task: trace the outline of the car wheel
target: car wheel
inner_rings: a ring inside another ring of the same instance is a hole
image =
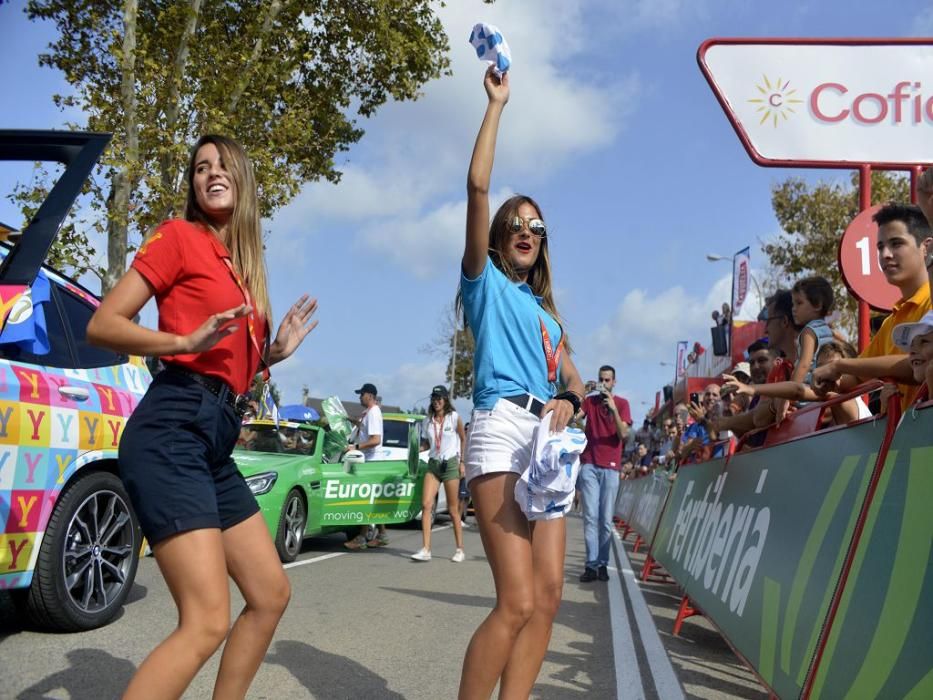
[[[48,522],[38,555],[33,579],[26,598],[26,612],[32,620],[43,627],[65,631],[93,630],[110,622],[119,611],[134,582],[142,538],[140,527],[121,481],[109,472],[91,472],[71,484],[59,498]]]
[[[298,490],[292,490],[288,495],[283,506],[276,535],[275,545],[281,561],[285,563],[294,561],[301,550],[307,519],[307,512],[302,495]]]

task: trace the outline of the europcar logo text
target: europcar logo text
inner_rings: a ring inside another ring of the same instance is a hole
[[[794,97],[797,92],[796,88],[791,88],[789,80],[785,81],[780,77],[772,83],[765,74],[761,83],[755,85],[761,97],[751,98],[748,102],[759,105],[757,112],[763,113],[759,125],[771,120],[774,129],[778,126],[780,116],[784,120],[788,119],[789,114],[796,114],[793,105],[804,103],[802,99]]]

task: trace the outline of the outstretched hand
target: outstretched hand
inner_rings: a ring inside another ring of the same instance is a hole
[[[730,389],[740,394],[754,396],[756,390],[751,386],[741,382],[732,375],[725,373],[724,372],[723,377],[724,382],[723,386],[723,390]]]
[[[200,353],[210,349],[222,339],[237,331],[238,325],[230,323],[238,318],[246,317],[252,310],[250,306],[244,304],[237,307],[212,315],[197,329],[191,333],[182,337],[182,354]]]
[[[312,299],[305,293],[292,305],[280,324],[270,350],[269,364],[273,364],[290,356],[300,345],[304,339],[318,324],[318,320],[310,321],[316,311],[318,303],[316,299]]]
[[[509,82],[509,76],[507,72],[500,77],[495,74],[495,66],[489,66],[484,77],[484,85],[488,98],[491,103],[498,103],[503,105],[507,103],[510,95]]]

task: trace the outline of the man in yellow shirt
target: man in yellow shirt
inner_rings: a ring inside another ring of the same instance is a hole
[[[814,370],[813,385],[818,391],[848,391],[864,381],[874,378],[892,378],[898,383],[903,408],[909,406],[918,389],[911,367],[902,350],[895,345],[892,336],[893,328],[899,324],[919,321],[931,308],[930,285],[926,264],[927,258],[933,254],[933,232],[922,210],[914,205],[888,204],[878,211],[873,218],[878,225],[878,258],[887,281],[898,287],[902,295],[867,348],[856,358],[842,358]]]

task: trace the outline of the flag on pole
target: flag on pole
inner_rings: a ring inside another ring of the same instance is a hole
[[[678,380],[682,379],[685,375],[688,341],[682,340],[677,343],[677,347],[675,365],[675,379]]]
[[[734,255],[733,262],[732,319],[738,318],[742,306],[748,295],[750,276],[750,248],[748,246]]]

